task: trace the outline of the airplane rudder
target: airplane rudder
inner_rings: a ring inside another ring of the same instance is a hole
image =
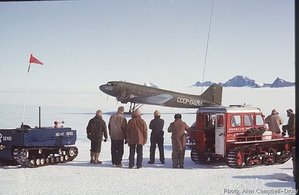
[[[207,88],[201,96],[202,98],[207,99],[207,100],[215,103],[216,104],[221,105],[222,101],[222,89],[223,87],[221,85],[217,84],[213,84]]]

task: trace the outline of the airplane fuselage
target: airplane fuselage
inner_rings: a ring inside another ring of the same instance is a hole
[[[170,107],[187,108],[197,108],[202,105],[217,105],[220,103],[215,103],[214,99],[215,99],[215,94],[211,94],[214,98],[205,98],[200,95],[194,95],[176,92],[152,87],[125,82],[117,81],[111,81],[106,84],[99,87],[101,91],[109,95],[116,97],[119,102],[125,103],[129,102],[133,103],[144,104],[158,105]],[[222,87],[221,89],[221,96],[222,94]],[[220,102],[221,105],[221,99]]]

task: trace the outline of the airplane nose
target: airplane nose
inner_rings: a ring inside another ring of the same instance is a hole
[[[101,91],[107,94],[112,95],[113,93],[113,87],[109,85],[103,84],[105,85],[100,85],[99,88]]]
[[[103,93],[104,91],[104,85],[100,85],[99,88]]]

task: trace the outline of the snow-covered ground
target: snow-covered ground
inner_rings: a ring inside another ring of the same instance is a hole
[[[72,162],[37,168],[31,168],[5,167],[0,170],[1,174],[0,184],[1,188],[0,194],[106,194],[268,194],[296,194],[292,174],[292,161],[290,160],[286,163],[281,165],[254,167],[256,168],[236,169],[230,168],[224,164],[210,165],[198,165],[193,163],[190,158],[190,152],[186,151],[185,165],[185,169],[175,169],[171,168],[171,145],[165,145],[166,165],[159,164],[149,165],[147,163],[149,155],[149,145],[144,146],[144,153],[143,168],[139,169],[128,169],[128,146],[125,147],[124,164],[123,168],[117,168],[112,166],[110,160],[110,142],[103,143],[101,155],[102,165],[93,165],[89,164],[89,142],[83,142],[81,141],[76,144],[79,149],[79,154],[76,159]]]
[[[128,169],[128,162],[129,149],[126,144],[123,163],[125,165],[121,168],[111,167],[110,141],[103,143],[100,158],[103,162],[102,166],[89,164],[89,141],[86,137],[85,130],[88,120],[93,117],[96,109],[103,109],[105,122],[109,120],[110,113],[115,111],[119,105],[112,97],[107,101],[106,96],[82,95],[78,93],[71,96],[64,95],[65,100],[61,100],[62,94],[52,95],[51,102],[55,102],[55,96],[65,106],[48,106],[49,97],[45,102],[37,104],[42,106],[42,125],[47,126],[51,125],[56,120],[65,120],[65,125],[77,130],[77,140],[76,145],[79,150],[78,157],[71,162],[36,168],[23,168],[11,166],[5,167],[0,167],[0,194],[110,194],[210,194],[214,195],[223,194],[279,194],[283,195],[290,194],[296,194],[292,171],[292,160],[280,165],[266,166],[251,168],[237,169],[229,168],[225,163],[212,165],[199,165],[192,162],[190,158],[190,150],[186,150],[185,169],[173,169],[171,165],[171,149],[170,134],[165,132],[165,149],[166,165],[159,164],[149,165],[147,163],[149,156],[149,140],[144,147],[143,169]],[[289,108],[295,109],[294,88],[276,89],[225,88],[223,90],[223,105],[247,103],[261,108],[266,116],[270,113],[272,109],[276,108],[287,122],[285,110]],[[15,98],[15,94],[10,96],[7,93],[0,97],[1,102],[6,104],[0,105],[0,120],[1,128],[10,127],[16,127],[19,123],[23,107],[20,105],[14,106],[15,101],[11,97]],[[191,126],[195,119],[195,110],[166,108],[155,106],[144,106],[140,109],[144,112],[142,116],[148,124],[152,117],[155,109],[159,109],[165,122],[165,131],[173,119],[173,113],[181,112],[184,120]],[[25,120],[29,125],[34,126],[38,124],[38,106],[28,106]],[[195,87],[186,91],[194,94]],[[158,161],[158,150],[156,150],[156,161]]]

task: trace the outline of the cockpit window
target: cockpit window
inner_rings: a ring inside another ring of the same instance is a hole
[[[117,85],[113,83],[109,82],[107,82],[107,85],[110,86],[116,87]]]

